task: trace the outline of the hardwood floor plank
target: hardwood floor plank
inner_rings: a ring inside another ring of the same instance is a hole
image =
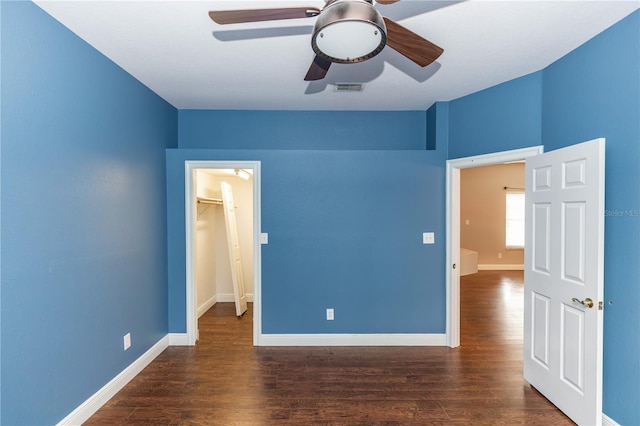
[[[454,349],[441,347],[252,347],[252,308],[242,318],[236,318],[233,303],[218,303],[199,319],[200,341],[196,347],[170,347],[87,421],[87,425],[141,424],[226,426],[269,425],[454,425],[572,425],[571,421],[524,381],[522,374],[523,287],[521,271],[482,271],[461,279],[461,347]]]

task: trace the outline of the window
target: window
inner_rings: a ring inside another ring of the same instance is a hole
[[[523,192],[508,192],[506,195],[506,249],[524,249],[525,224],[524,220],[525,212],[525,197]]]

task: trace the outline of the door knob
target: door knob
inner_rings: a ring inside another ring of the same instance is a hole
[[[579,303],[589,308],[592,308],[594,305],[593,299],[587,298],[583,301],[578,299],[579,298],[572,298],[572,301],[578,303]]]

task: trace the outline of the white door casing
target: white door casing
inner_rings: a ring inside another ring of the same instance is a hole
[[[446,167],[446,263],[446,334],[447,346],[454,348],[460,346],[460,286],[459,267],[460,261],[459,257],[460,239],[460,169],[500,164],[516,161],[521,161],[532,156],[539,155],[544,151],[542,146],[531,147],[448,160]]]
[[[225,223],[229,252],[232,282],[234,293],[234,298],[237,316],[241,316],[247,309],[247,299],[245,291],[244,278],[243,276],[236,217],[235,204],[231,185],[223,180],[221,185]]]
[[[253,259],[253,345],[258,346],[262,345],[261,284],[261,246],[259,237],[261,232],[261,161],[229,161],[207,160],[185,160],[185,256],[186,260],[185,293],[186,333],[173,333],[171,345],[187,345],[192,346],[196,344],[197,336],[197,323],[195,281],[195,258],[194,254],[195,226],[197,220],[195,182],[195,169],[249,169],[253,170]]]
[[[526,224],[525,228],[524,375],[526,380],[578,424],[598,425],[602,424],[602,383],[603,301],[604,217],[604,138],[591,141],[528,158],[525,169]],[[593,307],[584,306],[588,299],[593,301]]]

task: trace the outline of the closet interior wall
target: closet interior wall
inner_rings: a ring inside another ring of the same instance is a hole
[[[195,276],[197,297],[196,304],[198,318],[217,302],[233,302],[233,290],[223,205],[199,203],[197,207],[196,236],[195,241],[196,272]],[[196,174],[196,194],[198,198],[209,199],[222,199],[220,184],[223,180],[231,185],[236,206],[236,215],[245,288],[249,302],[253,297],[253,212],[252,181],[239,178],[231,170],[221,169],[197,169]]]

